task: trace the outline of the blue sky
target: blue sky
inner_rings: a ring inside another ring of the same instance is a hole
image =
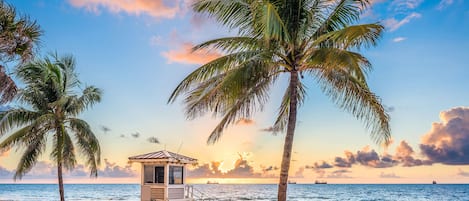
[[[83,82],[104,89],[104,101],[82,116],[92,125],[100,140],[108,163],[103,164],[103,172],[108,167],[117,167],[133,179],[138,166],[126,167],[128,156],[154,151],[165,148],[183,153],[198,158],[201,164],[217,161],[222,163],[220,170],[225,171],[237,168],[240,153],[256,173],[278,174],[274,171],[266,172],[267,167],[279,167],[283,135],[274,136],[259,130],[271,126],[282,91],[272,91],[271,102],[250,121],[234,126],[226,132],[221,142],[213,146],[207,146],[204,141],[218,121],[208,116],[192,121],[186,121],[181,103],[165,104],[174,86],[199,65],[217,56],[215,52],[202,52],[190,55],[187,50],[192,45],[213,38],[236,34],[219,26],[213,21],[193,14],[189,8],[190,0],[165,1],[159,0],[108,1],[104,0],[33,0],[29,1],[7,1],[15,6],[20,13],[26,14],[39,23],[44,31],[39,54],[56,51],[60,54],[74,54],[78,63],[77,69]],[[311,79],[304,79],[308,86],[308,99],[298,115],[299,122],[294,144],[295,158],[291,174],[298,172],[298,180],[306,182],[322,177],[338,182],[348,183],[377,181],[385,183],[392,182],[426,182],[436,177],[448,182],[469,182],[468,152],[461,149],[469,146],[469,141],[455,149],[461,151],[461,163],[456,165],[432,158],[421,149],[421,144],[450,145],[443,139],[469,139],[469,132],[464,130],[453,135],[437,129],[434,123],[440,123],[442,127],[450,126],[438,115],[458,113],[445,120],[463,119],[462,128],[469,123],[468,113],[469,87],[467,59],[469,46],[469,2],[461,0],[396,0],[392,1],[374,0],[371,8],[364,13],[363,22],[380,22],[387,28],[378,46],[361,51],[372,61],[374,70],[368,77],[370,86],[390,110],[394,143],[387,150],[373,143],[360,121],[340,110],[324,95]],[[375,150],[380,158],[374,163],[379,163],[387,154],[397,159],[397,148],[404,139],[413,149],[413,158],[433,161],[432,165],[408,167],[401,167],[404,162],[384,168],[378,168],[364,161],[345,169],[333,165],[336,157],[344,157],[344,151],[348,150],[355,156]],[[10,172],[15,168],[19,155],[12,150],[0,157],[0,168]],[[330,168],[304,168],[323,161],[334,166]],[[145,139],[155,136],[163,143],[159,145],[149,143]],[[446,136],[437,141],[428,140],[425,136]],[[42,160],[46,165],[50,160],[46,153]],[[101,131],[102,125],[111,128],[109,132]],[[137,139],[130,134],[140,133]],[[11,181],[5,178],[1,181]]]

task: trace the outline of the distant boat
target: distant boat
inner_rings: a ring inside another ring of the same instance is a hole
[[[219,182],[217,181],[207,181],[207,184],[219,184]]]
[[[294,181],[289,180],[288,183],[289,184],[298,184],[296,183],[298,182]]]
[[[432,183],[433,184],[437,184],[437,183],[434,179]]]
[[[327,181],[323,181],[317,180],[316,179],[315,184],[327,184]]]

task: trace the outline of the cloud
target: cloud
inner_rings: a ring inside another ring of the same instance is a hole
[[[188,176],[196,178],[268,178],[276,176],[268,172],[279,170],[278,167],[274,166],[265,167],[261,165],[262,173],[255,172],[253,167],[244,156],[240,155],[240,156],[235,162],[233,168],[224,172],[220,169],[223,164],[223,161],[214,161],[197,166],[193,168],[189,168],[187,174]]]
[[[9,154],[10,150],[5,150],[7,151],[0,151],[0,157],[7,157]]]
[[[458,169],[458,171],[457,175],[465,177],[469,177],[469,172],[463,171],[462,169]],[[0,174],[1,176],[1,172]]]
[[[304,167],[300,167],[295,173],[292,177],[293,178],[304,178],[304,175],[303,174],[305,169]]]
[[[123,178],[124,177],[133,177],[137,176],[137,173],[133,170],[131,169],[131,165],[129,164],[123,167],[115,164],[117,163],[112,163],[107,160],[109,159],[104,159],[105,164],[105,168],[103,170],[99,170],[98,172],[98,176],[105,177]]]
[[[388,28],[390,32],[392,32],[398,29],[402,26],[408,23],[413,19],[416,18],[420,18],[421,16],[421,14],[414,12],[408,15],[403,19],[402,20],[398,20],[394,18],[390,18],[386,20],[383,22],[385,26],[386,27]]]
[[[315,162],[313,166],[312,167],[312,168],[319,169],[326,169],[334,167],[330,164],[324,161],[321,162],[323,163],[319,163]],[[308,165],[307,168],[310,168]]]
[[[10,179],[13,178],[14,172],[12,171],[10,171],[5,168],[1,166],[0,167],[0,179],[6,178]]]
[[[356,162],[364,166],[372,167],[377,168],[385,168],[392,167],[398,164],[395,160],[394,160],[388,155],[382,156],[380,157],[375,150],[372,149],[370,150],[369,146],[366,146],[362,151],[358,151],[355,157]]]
[[[441,10],[451,5],[451,3],[452,5],[454,1],[452,0],[441,0],[439,4],[438,4],[436,8],[439,10]]]
[[[413,9],[417,8],[423,1],[424,0],[394,0],[391,4],[390,6],[396,11],[399,12],[404,12]]]
[[[79,8],[83,8],[91,12],[98,14],[103,10],[107,10],[112,13],[126,13],[130,15],[140,16],[141,15],[147,15],[156,18],[173,18],[179,13],[183,12],[182,4],[187,1],[179,0],[168,1],[162,0],[131,0],[133,1],[125,0],[69,0],[68,2],[73,6]]]
[[[152,46],[156,46],[161,45],[163,40],[161,36],[155,35],[156,36],[152,36],[150,39],[150,45]]]
[[[244,118],[240,118],[240,119],[236,121],[236,125],[251,125],[255,123],[255,121],[251,119]]]
[[[395,43],[401,42],[407,39],[408,38],[402,37],[397,37],[393,39],[393,42],[397,42]],[[390,113],[391,112],[395,110],[393,109],[395,108],[391,107],[387,109],[389,109]],[[392,108],[392,111],[390,111],[391,110]]]
[[[139,138],[140,137],[140,133],[138,132],[133,133],[129,134],[134,138]]]
[[[110,131],[112,130],[108,127],[103,125],[102,126],[101,124],[100,129],[106,134]]]
[[[420,148],[423,155],[429,158],[431,161],[448,165],[465,165],[469,164],[469,107],[457,107],[440,113],[441,122],[437,122],[433,123],[430,132],[423,136],[421,141]]]
[[[350,168],[356,161],[355,162],[355,157],[353,153],[349,151],[345,151],[344,153],[346,157],[344,158],[340,157],[336,157],[334,161],[334,166],[341,167],[346,168],[344,167]]]
[[[414,153],[414,151],[410,145],[405,141],[401,141],[401,142],[396,148],[394,159],[398,161],[405,167],[409,167],[425,165],[432,165],[433,162],[428,160],[416,159],[413,157]]]
[[[351,177],[346,174],[351,173],[351,171],[344,169],[338,169],[340,170],[336,170],[327,175],[327,178],[353,178]]]
[[[148,142],[156,144],[160,144],[160,140],[159,142],[158,138],[154,137],[149,137],[147,140]]]
[[[53,164],[49,162],[45,161],[38,161],[35,165],[23,178],[26,179],[42,179],[57,178],[57,167]],[[117,178],[128,177],[134,177],[138,174],[133,170],[132,170],[130,164],[123,167],[110,162],[105,158],[105,165],[104,169],[98,171],[98,177],[113,177]],[[75,168],[71,171],[65,171],[64,169],[63,176],[66,178],[70,178],[89,177],[90,173],[88,169],[82,164],[77,164]],[[8,170],[5,168],[0,166],[0,178],[8,179],[12,179],[15,172],[15,170]]]
[[[402,178],[394,173],[387,173],[381,172],[379,176],[381,178]]]
[[[195,45],[194,44],[190,42],[185,42],[181,44],[175,49],[162,52],[163,56],[167,59],[168,63],[172,63],[193,64],[204,64],[217,58],[221,56],[221,54],[217,52],[213,52],[208,50],[200,50],[193,52],[191,48]]]
[[[280,169],[276,166],[271,166],[273,165],[266,167],[261,166],[263,173],[267,173],[266,172],[279,170]]]

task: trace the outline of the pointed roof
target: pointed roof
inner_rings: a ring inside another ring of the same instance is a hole
[[[153,152],[145,154],[134,156],[129,157],[130,162],[173,162],[187,164],[192,164],[197,163],[197,159],[196,159],[182,155],[168,151],[164,150],[160,150],[162,151]]]

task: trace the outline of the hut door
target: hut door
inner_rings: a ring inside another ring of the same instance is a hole
[[[164,167],[160,167],[156,166],[155,169],[155,183],[164,183]]]

